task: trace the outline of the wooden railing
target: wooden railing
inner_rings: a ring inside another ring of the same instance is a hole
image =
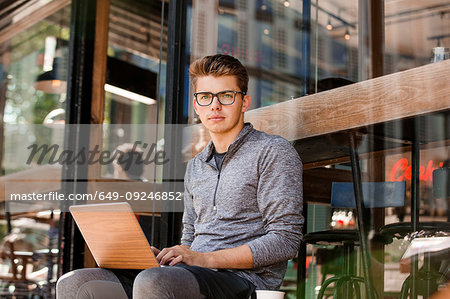
[[[245,116],[245,120],[250,122],[257,128],[271,134],[277,134],[291,141],[394,120],[450,109],[450,60],[447,60],[388,75],[323,92],[249,111]]]

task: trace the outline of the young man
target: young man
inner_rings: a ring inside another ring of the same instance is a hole
[[[234,57],[223,55],[213,55],[195,61],[190,67],[190,74],[194,90],[194,107],[202,122],[211,135],[211,140],[204,150],[188,163],[185,179],[185,208],[183,218],[183,235],[180,245],[160,250],[153,248],[160,263],[169,267],[147,269],[138,274],[133,283],[133,298],[249,298],[255,289],[279,289],[286,270],[287,261],[296,255],[301,241],[302,218],[302,166],[299,156],[289,142],[282,138],[255,130],[250,123],[244,123],[244,114],[249,108],[252,98],[247,94],[248,74],[244,66]],[[77,292],[88,295],[70,298],[102,298],[103,290],[111,291],[113,282],[117,290],[113,293],[124,295],[117,278],[109,270],[95,269],[102,276],[98,279],[94,271],[89,272],[90,279],[82,279],[85,269],[75,271],[78,279],[72,279],[72,284],[64,275],[58,283],[58,298],[66,298],[63,286],[73,286],[75,280],[79,280]],[[92,279],[108,280],[100,292],[95,289]]]

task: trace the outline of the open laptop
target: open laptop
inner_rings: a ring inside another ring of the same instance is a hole
[[[98,266],[102,268],[123,269],[145,269],[153,267],[159,267],[157,260],[129,204],[125,202],[121,203],[89,204],[71,206],[69,209],[87,244]]]

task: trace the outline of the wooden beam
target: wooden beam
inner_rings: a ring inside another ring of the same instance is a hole
[[[104,114],[104,102],[105,94],[104,87],[106,80],[106,74],[108,39],[109,17],[109,12],[110,0],[97,0],[96,24],[95,41],[94,56],[93,79],[92,93],[91,116],[91,123],[96,124],[103,124]]]
[[[245,121],[251,122],[255,127],[268,133],[280,135],[290,141],[294,141],[332,133],[425,114],[450,110],[450,60],[439,62],[384,76],[323,92],[265,107],[252,110],[245,114]],[[209,132],[200,124],[191,127],[192,140],[200,140],[203,145],[210,140]],[[304,165],[305,169],[340,163],[349,162],[348,156],[332,160],[318,161]],[[193,143],[192,157],[200,151],[203,147]],[[399,150],[393,149],[380,153],[391,153]],[[361,158],[366,157],[362,153]]]
[[[107,57],[109,22],[109,16],[110,0],[97,0],[95,24],[95,38],[93,64],[92,85],[91,119],[91,123],[93,126],[90,136],[90,144],[89,146],[91,150],[97,145],[102,148],[103,135],[102,126],[104,118],[104,110],[105,94],[104,87],[106,80]],[[96,263],[94,258],[86,243],[83,263],[85,268],[96,268]],[[89,166],[88,173],[89,179],[101,177],[101,165],[97,163],[94,165]]]
[[[246,113],[245,120],[250,122],[257,128],[271,134],[278,134],[291,141],[370,125],[450,109],[450,60],[440,62],[427,65],[338,88],[250,111]]]
[[[0,44],[7,40],[11,38],[20,32],[29,28],[38,22],[51,15],[57,11],[63,8],[72,2],[69,0],[53,0],[48,3],[37,8],[32,12],[16,22],[14,22],[6,28],[0,31]]]
[[[250,122],[258,129],[268,133],[280,135],[290,141],[298,140],[365,126],[436,112],[450,110],[450,59],[441,62],[435,63],[388,75],[323,92],[248,111],[245,115],[245,121]],[[199,138],[197,134],[203,135],[204,139],[209,140],[209,133],[201,128],[202,125],[196,125],[192,132],[196,136],[192,139]]]

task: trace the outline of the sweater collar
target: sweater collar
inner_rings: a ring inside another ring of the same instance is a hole
[[[229,148],[228,146],[227,155],[229,155],[235,152],[245,140],[247,135],[251,132],[255,130],[254,129],[251,123],[244,123],[244,126],[232,144],[230,144]],[[207,162],[211,160],[213,156],[214,150],[214,145],[212,141],[213,140],[210,140],[207,146],[200,152],[199,157],[202,161]]]

